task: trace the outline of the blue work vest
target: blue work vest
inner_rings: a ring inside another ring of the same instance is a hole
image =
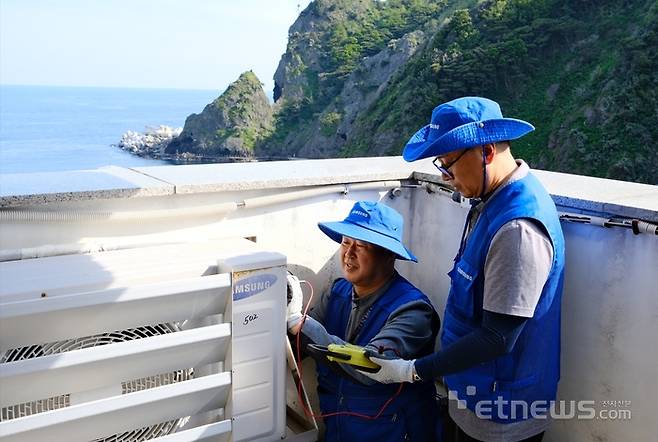
[[[448,389],[457,392],[458,398],[465,401],[469,409],[491,417],[493,421],[500,423],[511,423],[533,417],[523,409],[531,410],[532,404],[536,402],[546,411],[550,401],[555,399],[560,373],[560,310],[564,268],[564,240],[556,208],[550,196],[535,177],[530,172],[526,177],[506,185],[488,201],[471,232],[462,254],[456,257],[454,267],[449,273],[451,286],[446,306],[441,340],[442,348],[446,348],[458,340],[481,326],[483,307],[484,268],[486,258],[492,238],[503,225],[514,219],[531,219],[543,226],[553,245],[553,263],[532,318],[528,319],[512,351],[493,360],[445,377]]]
[[[330,416],[323,419],[326,429],[325,442],[343,442],[364,441],[381,442],[409,440],[422,442],[434,440],[434,428],[437,417],[434,385],[430,382],[405,383],[400,394],[389,404],[379,418],[371,420],[349,415]],[[348,411],[374,416],[399,388],[399,384],[375,384],[366,387],[336,373],[325,365],[318,363],[318,394],[323,414]],[[391,313],[406,303],[421,300],[431,305],[428,298],[400,275],[396,275],[394,280],[386,291],[378,296],[357,336],[351,343],[364,346],[372,340],[385,324]],[[333,285],[323,324],[328,333],[344,340],[348,321],[352,308],[352,284],[344,279],[339,279]],[[438,314],[434,313],[432,337],[420,353],[412,356],[417,357],[432,353],[439,326]]]

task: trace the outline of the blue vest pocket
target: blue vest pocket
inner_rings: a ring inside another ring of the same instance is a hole
[[[529,376],[511,381],[499,380],[494,381],[494,385],[493,387],[494,391],[511,391],[520,390],[533,385],[537,383],[537,378],[534,374]]]
[[[460,314],[467,318],[473,318],[474,314],[474,300],[475,292],[474,288],[476,283],[477,273],[474,266],[470,265],[466,260],[462,259],[455,264],[449,275],[451,278],[451,288],[447,303],[447,308],[454,308]]]
[[[369,420],[353,416],[346,416],[341,423],[340,433],[345,437],[344,441],[351,440],[357,440],[367,442],[374,442],[403,441],[408,440],[408,431],[406,419],[402,413],[385,413],[376,420]]]

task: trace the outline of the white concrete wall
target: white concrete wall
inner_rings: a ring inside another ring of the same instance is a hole
[[[656,340],[658,336],[658,286],[656,276],[658,269],[658,237],[636,236],[628,230],[573,224],[563,224],[566,241],[566,260],[565,285],[562,307],[562,375],[558,398],[568,401],[595,401],[594,406],[598,413],[615,414],[607,410],[631,410],[630,420],[611,420],[602,415],[593,420],[559,420],[555,421],[548,441],[643,441],[656,440],[658,425],[656,418],[656,404],[658,393]],[[622,405],[608,403],[621,400]]]
[[[382,191],[357,191],[345,196],[338,195],[315,197],[267,207],[241,210],[224,216],[190,217],[183,216],[172,219],[131,221],[5,222],[0,230],[1,250],[42,247],[47,245],[56,250],[62,245],[82,245],[99,246],[108,249],[118,245],[145,242],[151,244],[207,241],[225,238],[244,237],[254,239],[259,246],[265,249],[279,251],[287,256],[289,265],[301,278],[308,279],[316,288],[316,297],[336,278],[340,276],[340,270],[334,257],[338,245],[323,234],[317,227],[319,221],[335,221],[343,219],[356,200],[363,199],[380,200],[386,192]],[[152,198],[146,205],[150,209],[192,206],[230,201],[238,201],[254,194],[254,192],[229,192],[227,193]],[[93,209],[99,211],[107,210],[122,211],[135,208],[135,200],[128,201],[96,200]],[[56,205],[58,210],[82,211],[88,209],[89,202],[69,202]],[[0,278],[11,278],[11,275],[0,275]]]

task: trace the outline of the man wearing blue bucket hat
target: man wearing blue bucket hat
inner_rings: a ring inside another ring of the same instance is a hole
[[[420,129],[405,146],[403,156],[408,162],[431,157],[445,181],[470,200],[472,205],[467,217],[453,269],[449,272],[451,286],[446,305],[439,352],[415,360],[393,359],[372,359],[382,366],[378,373],[367,375],[383,383],[443,378],[451,398],[449,410],[450,416],[457,425],[457,441],[540,441],[549,422],[548,406],[556,398],[560,361],[560,307],[564,267],[564,241],[556,208],[551,198],[523,161],[513,159],[509,143],[535,129],[525,121],[503,117],[499,105],[492,100],[478,97],[463,97],[440,105],[433,110],[430,124]]]
[[[344,278],[335,280],[329,293],[323,296],[306,318],[302,321],[300,289],[296,287],[295,277],[290,277],[293,295],[287,314],[288,331],[295,336],[301,331],[304,341],[321,345],[350,343],[362,346],[377,354],[407,358],[421,357],[432,353],[439,326],[438,316],[427,297],[398,273],[394,266],[396,259],[417,262],[416,257],[402,244],[403,218],[397,211],[379,202],[361,201],[355,203],[344,221],[318,223],[320,230],[340,245],[339,256]],[[409,440],[422,442],[434,440],[434,429],[437,416],[435,405],[435,391],[431,380],[411,385],[387,385],[375,382],[346,364],[329,365],[325,359],[317,364],[318,382],[318,395],[325,425],[325,441],[366,441],[379,442]]]

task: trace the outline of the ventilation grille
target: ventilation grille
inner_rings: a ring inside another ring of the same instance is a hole
[[[69,351],[128,341],[180,331],[178,324],[159,324],[152,326],[146,326],[45,344],[27,346],[8,350],[0,357],[0,363],[11,362],[62,353]],[[0,422],[66,407],[71,406],[70,393],[45,399],[4,407],[0,411]],[[182,418],[114,435],[97,440],[93,442],[134,442],[143,441],[173,433],[189,419]],[[185,369],[168,373],[156,375],[138,379],[122,381],[121,386],[122,394],[125,394],[193,379],[193,369]]]

